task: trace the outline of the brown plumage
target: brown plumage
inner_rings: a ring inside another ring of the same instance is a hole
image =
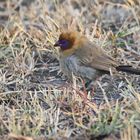
[[[120,66],[119,63],[106,53],[103,49],[98,46],[95,45],[91,42],[83,35],[76,31],[67,31],[62,33],[61,34],[59,38],[59,39],[54,46],[60,46],[60,64],[62,72],[66,75],[71,79],[72,75],[72,73],[77,76],[84,78],[84,79],[93,80],[104,73],[109,73],[110,69],[113,71],[122,71],[135,74],[139,74],[140,76],[140,70],[137,70],[133,68],[130,66]]]

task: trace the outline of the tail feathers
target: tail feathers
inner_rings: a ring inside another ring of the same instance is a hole
[[[121,67],[121,65],[115,68],[117,69],[115,70],[125,72],[133,74],[140,75],[140,69],[136,69],[131,66],[127,66],[123,65],[125,66],[122,65]]]

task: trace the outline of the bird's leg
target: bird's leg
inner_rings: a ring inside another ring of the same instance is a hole
[[[85,87],[87,92],[91,91],[91,94],[92,92],[94,96],[94,88],[95,82],[91,80],[89,80],[85,83]]]
[[[83,88],[84,96],[84,100],[87,100],[87,95],[86,84],[84,80],[82,79],[81,78]]]
[[[82,97],[83,95],[84,101],[85,103],[87,100],[87,92],[85,84],[85,80],[84,80],[80,77],[78,77],[78,81],[81,83],[79,84],[83,87],[80,87],[80,91],[82,95],[83,93]]]

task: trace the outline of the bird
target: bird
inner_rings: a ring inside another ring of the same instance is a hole
[[[86,36],[75,30],[65,30],[67,31],[63,31],[59,36],[59,38],[54,45],[54,47],[59,47],[60,59],[59,57],[60,68],[62,72],[66,75],[68,79],[72,80],[73,75],[74,75],[83,79],[87,81],[92,81],[96,79],[102,75],[106,73],[110,74],[110,70],[115,72],[120,71],[132,74],[140,75],[140,70],[136,69],[133,67],[129,65],[122,65],[114,58],[105,52],[105,50],[99,46],[96,45],[87,38]]]

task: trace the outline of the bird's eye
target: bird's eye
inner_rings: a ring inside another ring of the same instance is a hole
[[[65,47],[67,47],[69,45],[69,41],[67,40],[59,40],[59,42],[60,46]]]
[[[60,45],[61,44],[64,44],[68,41],[66,40],[59,40]]]

